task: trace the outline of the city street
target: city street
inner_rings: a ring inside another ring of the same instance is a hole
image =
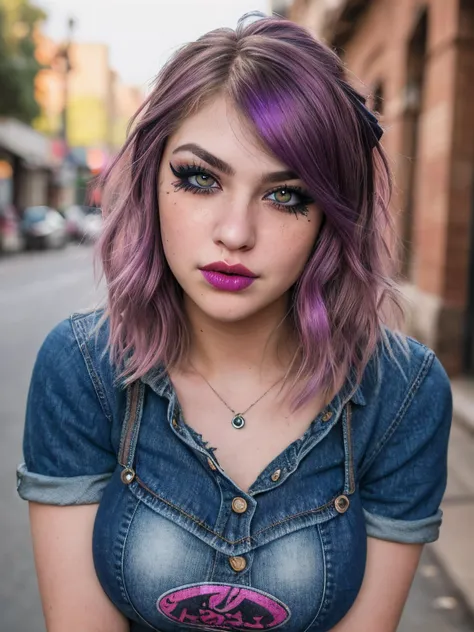
[[[1,632],[45,632],[36,584],[29,534],[26,503],[17,498],[15,487],[15,468],[21,457],[21,442],[25,401],[32,367],[37,350],[48,331],[59,321],[78,309],[92,305],[99,295],[95,288],[92,267],[92,249],[85,246],[70,245],[63,251],[28,253],[0,259],[0,419],[2,434],[0,445],[0,478],[4,481],[0,488],[0,569],[0,628]],[[474,627],[455,590],[436,563],[431,548],[427,547],[398,632],[472,632]],[[466,435],[466,441],[474,441],[473,437]]]

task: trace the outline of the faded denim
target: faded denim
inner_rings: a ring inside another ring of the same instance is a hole
[[[410,359],[394,346],[395,358],[382,353],[379,375],[369,363],[360,386],[351,397],[349,382],[313,421],[307,431],[268,465],[245,494],[219,467],[218,456],[183,420],[173,386],[154,369],[128,391],[120,385],[104,351],[108,335],[106,323],[95,338],[90,332],[101,314],[77,314],[59,324],[47,337],[37,357],[29,392],[24,439],[24,463],[18,469],[18,492],[23,499],[58,505],[99,503],[92,544],[96,572],[107,595],[131,622],[131,632],[199,630],[267,630],[279,628],[283,632],[327,632],[348,612],[357,595],[364,575],[367,536],[405,543],[425,543],[437,539],[441,518],[440,504],[446,485],[448,439],[452,413],[451,387],[443,367],[430,349],[409,338]],[[238,514],[231,506],[235,497],[246,500],[246,508]]]

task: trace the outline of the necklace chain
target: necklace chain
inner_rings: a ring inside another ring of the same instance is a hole
[[[264,398],[273,388],[283,380],[283,377],[278,380],[272,385],[256,400],[241,413],[237,413],[221,396],[205,377],[202,373],[201,373],[192,365],[191,365],[198,375],[206,382],[209,387],[219,399],[234,416],[232,422],[233,427],[237,428],[241,428],[245,424],[245,420],[243,416],[252,408]],[[238,417],[238,426],[235,422]]]

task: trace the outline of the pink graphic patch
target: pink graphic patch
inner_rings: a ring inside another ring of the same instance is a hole
[[[231,630],[268,630],[276,628],[288,620],[290,616],[290,612],[288,608],[274,598],[262,592],[245,587],[223,584],[197,584],[176,590],[170,591],[158,599],[157,606],[159,611],[173,621],[189,625],[193,627],[226,631]]]

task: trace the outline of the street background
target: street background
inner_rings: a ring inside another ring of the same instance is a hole
[[[32,556],[26,503],[16,497],[15,470],[22,457],[21,443],[27,390],[36,353],[50,329],[73,312],[95,304],[105,291],[95,284],[92,265],[93,246],[101,230],[100,193],[92,184],[123,144],[129,119],[142,103],[160,66],[177,46],[219,26],[235,27],[238,17],[250,10],[273,11],[305,26],[339,53],[348,67],[350,80],[366,97],[385,129],[383,140],[395,177],[393,210],[403,247],[399,254],[401,287],[410,304],[407,332],[435,350],[452,380],[455,412],[450,442],[448,487],[443,503],[444,520],[439,541],[426,547],[398,632],[474,632],[474,275],[474,2],[468,0],[250,0],[11,0],[0,0],[0,423],[2,434],[0,449],[0,585],[0,632],[45,632]]]

